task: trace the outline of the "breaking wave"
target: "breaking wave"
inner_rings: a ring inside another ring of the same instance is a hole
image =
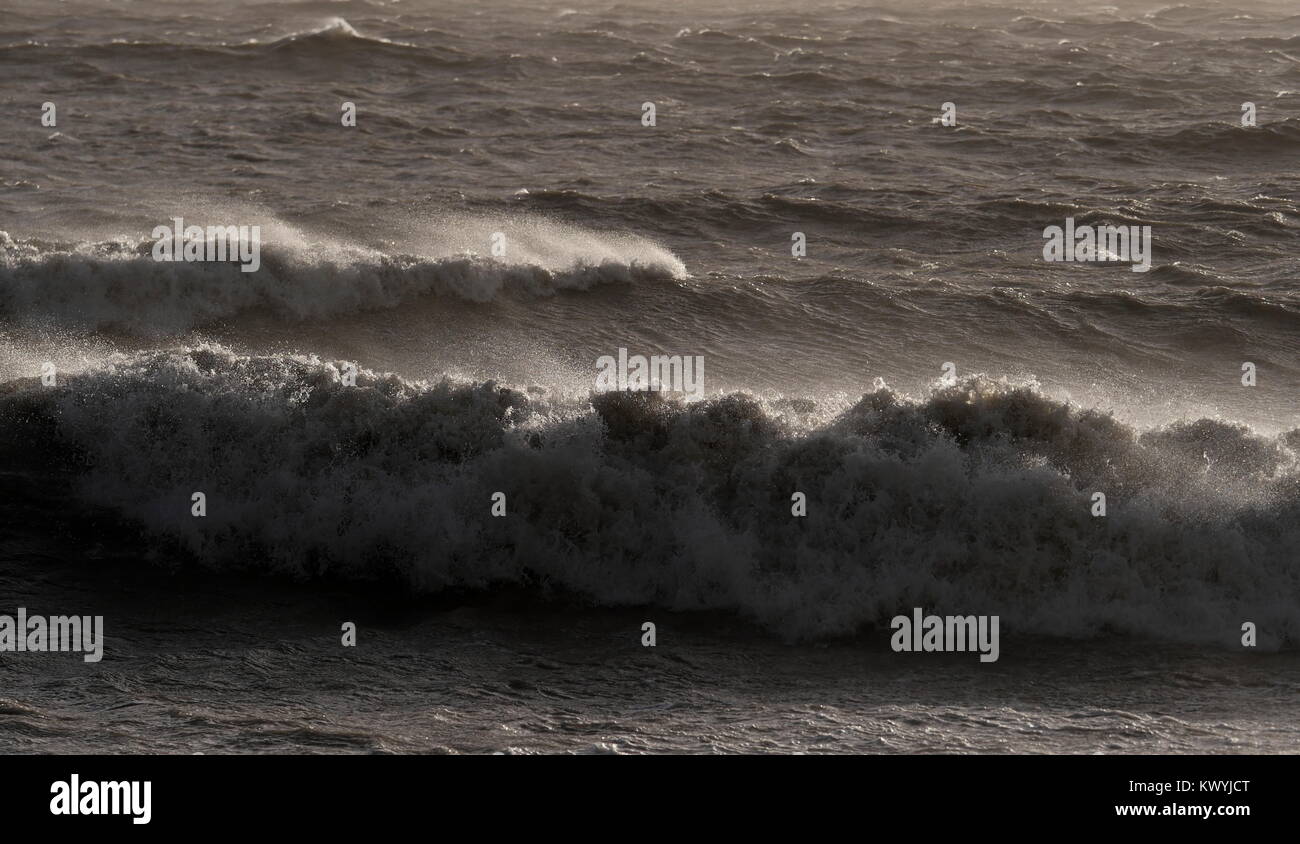
[[[610,393],[581,397],[444,378],[427,384],[362,370],[354,387],[342,384],[342,363],[301,356],[241,356],[217,345],[115,357],[46,388],[30,378],[0,386],[0,431],[29,471],[71,482],[85,503],[114,510],[169,553],[217,569],[390,582],[422,593],[523,587],[578,597],[595,605],[731,611],[791,640],[850,635],[918,605],[939,612],[999,614],[1006,632],[1067,636],[1118,634],[1201,642],[1235,643],[1243,619],[1258,623],[1263,644],[1275,647],[1300,640],[1300,474],[1297,470],[1300,429],[1272,439],[1223,420],[1197,419],[1139,432],[1106,414],[1053,400],[1031,387],[974,377],[921,398],[906,398],[880,383],[847,409],[732,394],[686,404],[654,394]],[[207,494],[207,517],[191,516],[191,493]],[[507,517],[491,516],[492,495],[506,493]],[[794,492],[807,495],[807,516],[790,515]],[[1108,514],[1092,516],[1094,492],[1106,494]]]
[[[292,319],[321,318],[356,311],[388,309],[424,296],[449,296],[484,302],[503,294],[550,295],[563,290],[585,290],[600,284],[676,278],[685,274],[684,266],[668,251],[646,243],[613,241],[581,247],[561,255],[533,254],[522,244],[514,247],[520,258],[512,263],[472,254],[436,256],[381,252],[371,249],[333,244],[318,246],[290,242],[262,243],[260,270],[245,274],[237,262],[157,262],[150,256],[151,242],[113,241],[73,244],[17,240],[0,231],[0,318],[16,323],[54,321],[67,327],[91,330],[109,328],[144,334],[180,331],[261,308]]]

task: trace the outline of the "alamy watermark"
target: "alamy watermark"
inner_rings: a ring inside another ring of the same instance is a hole
[[[663,391],[680,392],[698,400],[703,394],[703,356],[677,355],[628,355],[628,349],[619,347],[617,357],[609,355],[599,357],[596,362],[598,373],[595,382],[595,389],[600,392],[619,391]]]
[[[209,261],[220,262],[239,261],[242,272],[256,272],[260,267],[261,234],[259,225],[225,226],[185,226],[183,218],[174,217],[172,226],[160,225],[154,228],[152,235],[155,240],[152,252],[154,260],[162,262],[190,262]]]
[[[1075,225],[1074,218],[1066,218],[1064,227],[1052,225],[1043,229],[1043,238],[1047,241],[1043,247],[1043,259],[1049,262],[1109,262],[1132,263],[1131,270],[1135,272],[1147,272],[1151,266],[1151,226]]]
[[[911,617],[900,615],[892,618],[891,627],[895,631],[891,638],[891,647],[896,652],[980,652],[980,662],[996,662],[999,657],[999,616],[923,616],[923,609],[916,607]]]
[[[26,608],[19,607],[16,616],[0,615],[0,652],[82,652],[84,662],[97,664],[103,657],[103,616],[28,616]]]
[[[82,781],[79,775],[73,773],[68,780],[55,781],[51,786],[50,813],[56,815],[127,815],[132,817],[133,824],[140,825],[148,824],[151,819],[151,781]]]

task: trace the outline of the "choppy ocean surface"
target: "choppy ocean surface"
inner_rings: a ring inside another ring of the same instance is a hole
[[[0,21],[0,497],[0,612],[104,614],[106,658],[0,652],[0,751],[215,752],[1294,752],[1300,748],[1300,259],[1300,14],[1288,3],[961,4],[575,3],[545,7],[504,2],[62,3],[7,0]],[[913,609],[1001,616],[1001,659],[891,652],[888,621]],[[704,356],[704,399],[593,393],[597,358],[618,352]],[[1152,226],[1152,269],[1043,262],[1043,231],[1066,221]],[[263,267],[154,262],[150,231],[178,216],[196,225],[261,225]],[[340,647],[341,622],[358,623],[358,647]],[[509,517],[489,515],[492,492],[507,492]],[[790,517],[791,492],[807,494],[808,516]],[[656,648],[640,646],[643,621],[659,625]],[[1259,647],[1240,647],[1245,621],[1258,625]],[[207,517],[191,516],[192,491],[208,495]],[[357,127],[341,126],[341,103],[356,103]],[[1241,127],[1242,103],[1256,104],[1258,126]],[[942,103],[956,104],[958,126],[939,124]],[[1107,516],[1090,514],[1093,492],[1107,493]],[[791,257],[792,233],[806,234],[807,256]],[[57,127],[40,125],[45,101],[57,105]]]

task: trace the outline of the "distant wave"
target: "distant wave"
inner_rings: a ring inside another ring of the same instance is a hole
[[[358,42],[415,48],[415,45],[406,44],[384,38],[361,35],[348,21],[340,17],[333,17],[324,21],[322,25],[316,28],[290,34],[271,42],[268,46],[274,49],[282,49],[315,45],[327,46],[343,46]]]
[[[1000,614],[1004,631],[1067,636],[1122,634],[1231,644],[1245,619],[1258,624],[1265,644],[1300,643],[1300,472],[1296,471],[1300,429],[1274,439],[1222,420],[1198,419],[1140,432],[1102,413],[1053,401],[1033,389],[977,377],[911,400],[879,384],[842,413],[802,400],[761,401],[739,393],[685,405],[651,394],[605,394],[574,400],[540,390],[448,380],[422,384],[363,370],[353,388],[340,383],[340,363],[298,356],[245,357],[212,345],[119,357],[46,388],[31,379],[0,385],[0,433],[25,470],[72,481],[84,500],[136,523],[163,548],[219,570],[269,570],[293,575],[389,581],[424,592],[522,586],[580,596],[596,605],[731,610],[789,638],[847,635],[917,605],[944,612]],[[190,516],[190,495],[207,494],[207,518]],[[488,515],[496,490],[507,494],[508,517]],[[807,494],[807,517],[791,517],[791,493]],[[1108,515],[1089,513],[1094,490],[1107,493]]]
[[[734,195],[715,189],[699,194],[659,197],[647,197],[634,194],[599,196],[570,189],[558,190],[537,189],[516,197],[516,201],[525,206],[601,218],[612,215],[645,225],[668,220],[690,221],[703,226],[725,226],[732,231],[757,231],[787,223],[792,218],[869,233],[937,228],[951,223],[891,208],[765,193],[756,198]]]
[[[131,40],[119,39],[79,44],[68,44],[31,40],[0,45],[0,51],[41,49],[45,48],[94,50],[104,48],[112,49],[129,48],[225,48],[239,46],[251,46],[281,48],[296,44],[329,44],[344,45],[350,43],[399,46],[406,47],[414,46],[380,37],[362,35],[344,18],[335,16],[324,19],[317,27],[292,32],[271,41],[253,40],[242,42],[238,44],[216,43],[205,44],[180,41],[161,41],[142,39]]]
[[[174,59],[179,55],[193,61],[211,61],[225,63],[261,56],[269,60],[281,60],[288,56],[325,61],[342,60],[349,55],[359,58],[369,54],[436,64],[455,64],[478,59],[471,56],[463,56],[453,47],[446,45],[427,47],[359,32],[344,18],[334,17],[322,21],[318,26],[294,31],[270,40],[254,39],[237,42],[217,42],[163,41],[144,39],[121,39],[105,42],[77,43],[51,42],[31,40],[0,45],[0,59],[11,57],[19,59],[33,51],[49,52],[82,58],[107,58],[124,56],[163,60]]]
[[[1174,131],[1144,132],[1125,129],[1113,129],[1105,135],[1081,139],[1086,143],[1109,147],[1126,147],[1189,156],[1252,156],[1276,154],[1292,154],[1300,139],[1300,119],[1287,118],[1270,122],[1261,122],[1258,126],[1246,128],[1233,123],[1220,122],[1191,126]]]

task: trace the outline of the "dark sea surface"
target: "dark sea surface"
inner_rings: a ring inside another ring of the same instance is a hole
[[[1300,722],[1300,8],[1293,3],[849,3],[163,2],[0,2],[0,613],[104,615],[105,657],[0,652],[0,752],[1297,752]],[[893,653],[888,621],[911,610],[1001,617],[1001,655]],[[153,261],[151,230],[180,216],[190,225],[261,225],[261,268]],[[703,356],[705,397],[593,393],[598,358],[618,353]],[[1043,261],[1043,230],[1075,222],[1152,227],[1152,267]],[[342,622],[358,624],[357,647],[340,646]],[[1241,647],[1242,623],[1258,625],[1258,648]],[[658,625],[657,647],[641,647],[642,622]],[[790,516],[793,492],[807,495],[807,517]],[[192,492],[207,495],[207,516],[191,516]],[[341,126],[342,103],[356,103],[357,126]],[[40,125],[43,102],[57,105],[57,126]],[[1258,126],[1240,125],[1244,102],[1255,103]],[[807,256],[791,256],[793,233],[806,235]],[[499,490],[509,515],[488,512]]]

